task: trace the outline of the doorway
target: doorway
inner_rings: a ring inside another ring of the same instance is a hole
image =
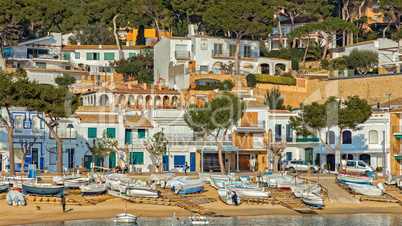
[[[68,156],[68,167],[69,169],[73,169],[74,167],[74,149],[69,149]]]
[[[115,168],[116,166],[116,152],[111,152],[109,155],[109,163],[108,167],[111,168]]]
[[[371,164],[370,157],[371,159],[370,155],[366,154],[362,154],[362,156],[361,154],[359,158],[361,158],[359,159],[369,164],[370,166]]]
[[[335,155],[333,154],[328,154],[327,157],[327,164],[329,164],[330,168],[329,166],[329,170],[334,171],[335,169]]]
[[[313,148],[306,148],[305,151],[305,162],[312,164],[313,164]]]
[[[84,158],[84,167],[86,167],[88,171],[91,169],[92,157],[92,155],[85,155]]]
[[[169,173],[169,155],[165,155],[164,157],[163,155],[163,159],[164,171],[168,171]]]
[[[36,169],[38,169],[38,148],[32,148],[32,164],[34,164]]]
[[[250,170],[250,154],[239,154],[239,170]],[[235,155],[235,161],[237,164],[237,155]]]
[[[190,172],[195,172],[196,168],[196,156],[194,152],[193,152],[191,153],[190,154]]]

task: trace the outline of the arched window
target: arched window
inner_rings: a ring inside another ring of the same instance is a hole
[[[335,144],[335,133],[332,131],[330,131],[326,133],[326,144],[328,141],[328,135],[329,137],[329,144]]]
[[[369,143],[372,144],[378,144],[378,132],[376,130],[372,130],[370,131],[369,132]]]
[[[352,144],[352,135],[351,131],[344,131],[343,130],[342,135],[343,144]]]

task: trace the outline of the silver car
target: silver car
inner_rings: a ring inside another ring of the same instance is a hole
[[[342,164],[343,168],[338,171],[349,173],[356,173],[368,175],[369,172],[374,172],[375,170],[367,163],[361,160],[342,160]]]
[[[290,161],[285,165],[285,169],[291,173],[295,173],[297,169],[297,171],[308,171],[308,163],[302,160],[294,160]],[[313,173],[318,172],[319,170],[319,166],[314,165],[310,165],[310,172]]]

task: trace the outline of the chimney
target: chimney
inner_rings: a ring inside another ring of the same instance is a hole
[[[100,43],[99,48],[100,49],[102,49],[102,45]]]
[[[145,91],[147,88],[147,84],[145,83],[143,85]]]
[[[131,83],[128,83],[128,89],[131,89],[132,88]]]
[[[77,45],[81,45],[81,43],[78,39],[77,41]]]

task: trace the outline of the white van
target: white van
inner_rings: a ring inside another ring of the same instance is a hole
[[[375,170],[367,163],[361,160],[342,160],[342,170],[339,171],[343,172],[346,171],[347,173],[349,172],[363,174],[368,175],[369,172],[375,172]]]

